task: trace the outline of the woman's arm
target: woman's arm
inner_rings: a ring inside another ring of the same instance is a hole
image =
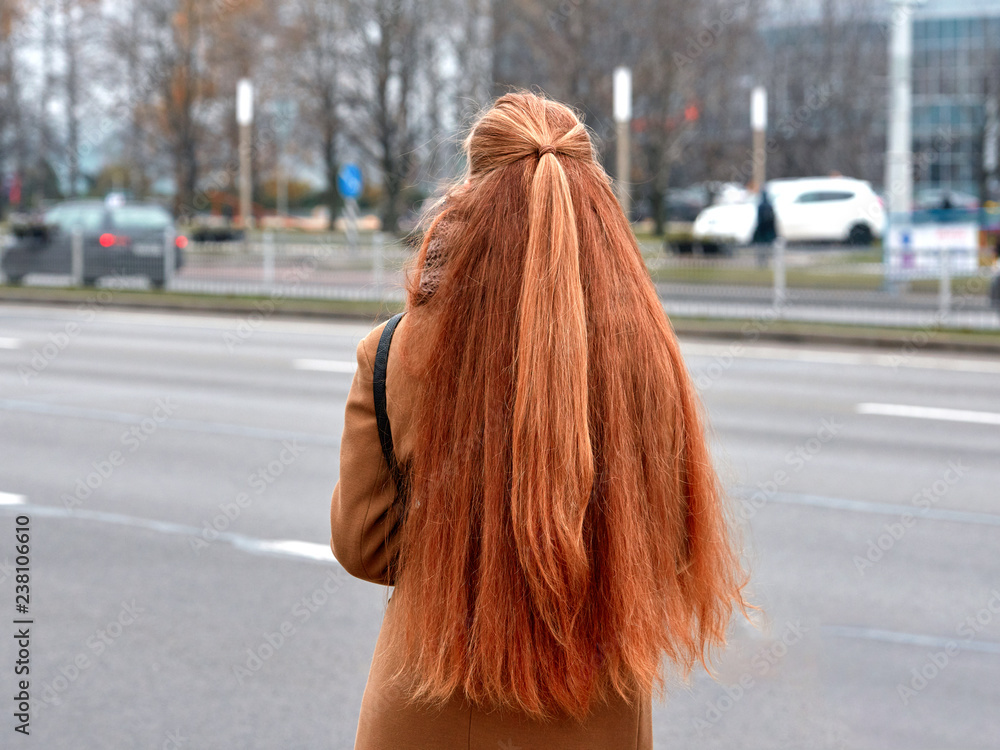
[[[373,391],[373,359],[383,327],[379,326],[357,346],[358,365],[347,400],[343,435],[341,439],[339,480],[333,492],[331,507],[331,547],[335,556],[347,572],[359,578],[384,585],[394,585],[390,567],[398,551],[397,512],[393,505],[396,489],[381,449],[376,420]]]

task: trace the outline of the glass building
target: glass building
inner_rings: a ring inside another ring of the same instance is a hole
[[[951,193],[963,193],[975,200],[1000,199],[1000,186],[996,155],[1000,147],[1000,0],[929,0],[913,9],[912,116],[915,197],[925,201]],[[824,24],[822,17],[826,4],[804,0],[788,0],[788,6],[798,9],[800,15],[780,14],[768,19],[763,36],[770,56],[779,61],[769,94],[773,95],[775,113],[798,106],[785,79],[811,75],[818,79],[825,73],[814,66],[824,44],[843,45],[847,54],[863,51],[870,74],[853,77],[847,87],[832,74],[830,79],[859,103],[868,120],[860,134],[858,119],[828,111],[818,113],[811,123],[828,129],[812,148],[813,154],[826,147],[831,156],[831,165],[878,185],[883,184],[889,98],[888,51],[893,20],[891,0],[874,0],[856,5],[868,12],[843,10],[847,30]],[[852,145],[863,157],[861,165],[839,153],[831,144]],[[810,137],[808,126],[796,134],[800,140]],[[841,37],[827,39],[832,30]]]
[[[913,121],[915,189],[918,196],[922,189],[939,188],[960,191],[977,197],[996,192],[996,166],[990,163],[984,170],[984,154],[990,150],[986,141],[997,139],[997,100],[1000,95],[1000,0],[930,0],[914,12],[913,69]]]

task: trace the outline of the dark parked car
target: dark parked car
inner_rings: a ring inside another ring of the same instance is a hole
[[[59,204],[48,210],[41,221],[15,228],[15,243],[2,254],[2,270],[11,283],[20,283],[26,274],[35,273],[72,274],[72,246],[74,232],[79,231],[82,239],[83,259],[82,275],[84,284],[93,285],[100,277],[114,274],[125,276],[137,275],[147,277],[154,287],[162,287],[165,279],[165,251],[168,238],[174,237],[174,267],[179,268],[183,263],[183,250],[187,244],[187,238],[176,234],[173,220],[169,212],[155,203],[132,203],[114,204],[98,201],[72,201]]]

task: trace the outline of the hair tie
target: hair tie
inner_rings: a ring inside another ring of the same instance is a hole
[[[549,153],[556,153],[556,149],[553,145],[550,144],[543,146],[538,149],[538,153],[539,157],[543,156]]]

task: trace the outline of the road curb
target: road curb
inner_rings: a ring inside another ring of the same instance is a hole
[[[784,321],[776,321],[765,326],[751,321],[725,319],[685,318],[670,316],[675,330],[680,335],[741,341],[747,343],[758,341],[836,345],[889,349],[950,351],[986,354],[1000,354],[1000,332],[975,332],[923,327],[904,328]]]
[[[249,314],[266,314],[270,316],[309,317],[352,319],[371,321],[386,319],[402,309],[402,303],[356,300],[276,297],[250,297],[119,290],[104,288],[80,289],[25,287],[0,287],[0,303],[33,305],[80,306],[141,310],[244,315]]]
[[[374,323],[383,321],[402,309],[402,303],[336,299],[244,297],[102,289],[80,289],[21,287],[0,287],[0,303],[98,307],[191,313],[214,313],[240,315],[265,314],[269,316],[353,320]],[[773,321],[766,324],[742,319],[691,318],[670,316],[673,326],[677,334],[751,343],[755,341],[874,347],[886,349],[929,350],[1000,354],[1000,332],[978,332],[923,328],[901,328],[787,321]]]

